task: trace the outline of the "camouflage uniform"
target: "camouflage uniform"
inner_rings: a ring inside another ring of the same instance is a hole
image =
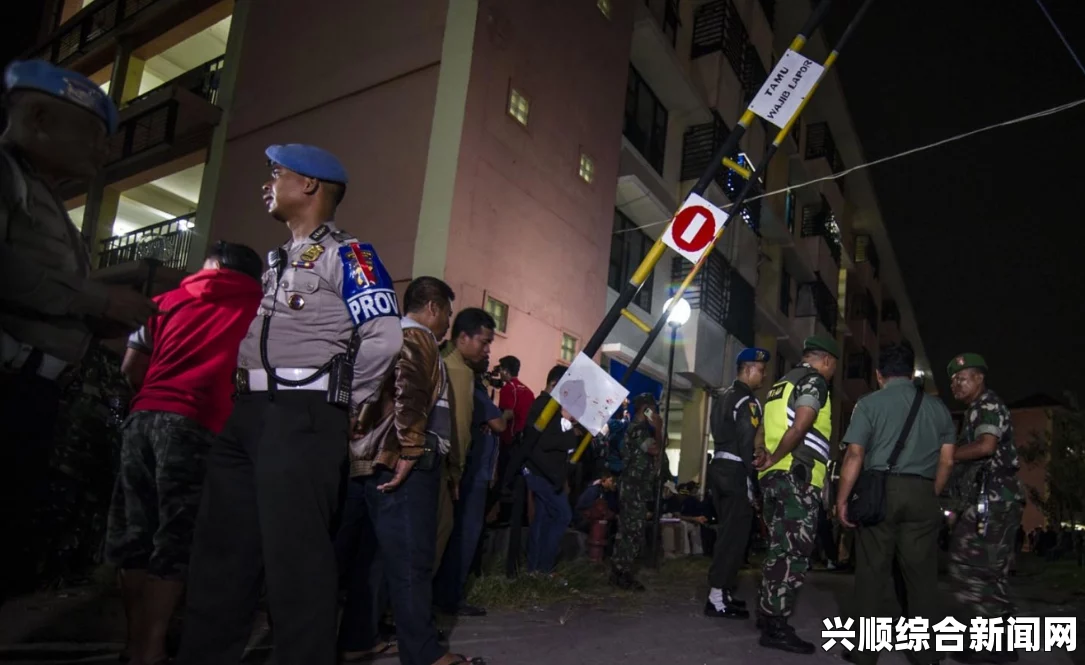
[[[768,617],[790,617],[798,591],[803,584],[816,541],[818,513],[821,502],[822,490],[810,484],[810,469],[805,465],[797,467],[793,465],[792,471],[771,470],[760,478],[764,516],[769,532],[769,544],[762,570],[762,579],[759,596],[759,608],[762,615]],[[828,406],[828,384],[819,374],[811,374],[796,383],[789,399],[788,409],[801,400],[814,400],[822,409]],[[793,459],[799,459],[804,453],[802,443],[792,453]],[[796,478],[796,472],[805,471],[802,478]],[[765,436],[770,436],[768,428]]]
[[[763,575],[760,591],[760,612],[766,616],[790,616],[799,590],[803,584],[815,543],[820,491],[806,483],[800,485],[790,473],[777,472],[765,476],[761,481],[765,510],[765,518],[769,528],[769,545],[763,565]]]
[[[622,451],[623,472],[619,479],[619,523],[612,560],[614,567],[624,571],[631,571],[645,541],[645,523],[651,500],[655,466],[653,457],[647,451],[655,442],[652,426],[646,422],[637,422],[629,425]]]
[[[124,423],[120,466],[113,494],[106,540],[106,560],[122,568],[143,570],[160,579],[183,580],[186,572],[205,472],[207,454],[214,439],[213,433],[187,417],[164,411],[136,411]]]
[[[1013,614],[1014,609],[1008,595],[1008,579],[1010,558],[1014,548],[1015,533],[1020,523],[1026,496],[1017,475],[1019,463],[1009,410],[993,391],[987,389],[966,411],[958,445],[969,444],[985,433],[998,437],[998,444],[992,457],[960,464],[958,479],[961,494],[969,500],[955,526],[949,554],[949,572],[955,588],[956,599],[982,617],[1003,617]],[[986,495],[988,516],[982,521],[977,508],[982,487]],[[981,522],[986,524],[985,533],[980,533]]]

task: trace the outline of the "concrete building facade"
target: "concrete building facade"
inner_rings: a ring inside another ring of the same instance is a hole
[[[102,278],[168,286],[199,264],[209,240],[226,238],[266,252],[287,236],[261,205],[260,186],[268,178],[263,149],[271,143],[303,142],[321,145],[340,155],[352,178],[337,223],[376,247],[400,288],[417,275],[440,275],[457,291],[456,307],[481,306],[496,316],[500,330],[493,357],[511,353],[523,360],[523,379],[537,391],[552,364],[572,361],[728,133],[811,9],[806,0],[565,0],[551,3],[499,0],[425,0],[382,2],[276,0],[53,0],[36,54],[93,76],[123,105],[121,126],[107,170],[87,188],[69,192],[69,206],[92,242]],[[864,160],[837,77],[831,74],[761,180],[766,192],[836,173],[842,177],[759,200],[733,221],[687,296],[694,313],[677,332],[670,412],[670,468],[684,481],[700,472],[711,393],[734,379],[733,356],[745,346],[763,345],[776,355],[773,377],[798,360],[803,337],[816,332],[834,335],[846,351],[833,392],[838,433],[857,398],[872,388],[878,346],[887,339],[908,338],[917,349],[921,372],[930,370],[868,177],[843,170]],[[691,265],[669,251],[628,310],[651,325]],[[619,376],[646,338],[639,326],[623,318],[607,339],[597,361]],[[668,380],[669,337],[651,347],[636,377],[636,389],[660,392]],[[757,120],[732,158],[746,167],[758,163],[776,128]],[[740,174],[724,169],[704,195],[721,207],[729,204],[743,184]],[[806,51],[822,61],[828,51],[816,35]]]

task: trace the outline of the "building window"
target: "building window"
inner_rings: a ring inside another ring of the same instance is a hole
[[[597,6],[603,15],[609,19],[611,18],[611,5],[610,0],[597,0]]]
[[[668,117],[667,110],[637,71],[631,65],[629,72],[623,130],[623,134],[659,174],[663,175]]]
[[[576,357],[577,353],[577,338],[566,333],[563,333],[561,347],[561,361],[567,363],[572,363]]]
[[[579,177],[587,183],[590,184],[593,182],[595,169],[594,162],[591,157],[581,152],[580,158],[579,171]]]
[[[484,310],[494,318],[496,325],[496,331],[503,333],[507,332],[508,305],[496,299],[491,296],[487,295],[485,301]]]
[[[621,292],[654,243],[635,223],[616,209],[615,213],[608,276],[608,286],[616,291]],[[651,273],[632,301],[647,312],[651,313],[654,273]]]
[[[529,105],[529,99],[518,90],[514,88],[510,88],[508,108],[508,113],[522,125],[526,127],[528,123]]]

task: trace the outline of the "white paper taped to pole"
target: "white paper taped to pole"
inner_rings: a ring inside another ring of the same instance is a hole
[[[824,70],[822,66],[811,59],[788,48],[749,106],[749,110],[780,128],[784,127],[796,113],[802,101],[806,98]]]
[[[578,422],[594,436],[599,434],[611,417],[628,395],[628,390],[584,353],[579,353],[556,386],[552,395],[559,404]]]

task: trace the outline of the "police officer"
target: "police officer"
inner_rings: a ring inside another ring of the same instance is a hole
[[[772,356],[768,351],[758,348],[748,348],[739,353],[736,359],[737,377],[733,384],[719,395],[713,406],[710,425],[715,444],[715,452],[707,473],[707,488],[711,494],[719,522],[717,539],[709,575],[710,593],[704,610],[705,616],[735,619],[747,619],[749,615],[745,602],[734,597],[733,592],[737,584],[738,572],[744,560],[752,516],[750,476],[754,472],[753,461],[755,442],[762,420],[762,406],[753,393],[762,386],[766,365]]]
[[[954,398],[967,405],[954,458],[964,485],[961,492],[966,503],[952,533],[949,556],[949,572],[955,588],[955,598],[971,611],[970,617],[1005,618],[1014,615],[1014,607],[1008,596],[1008,572],[1015,536],[1024,507],[1025,495],[1017,475],[1019,464],[1010,412],[1004,403],[986,384],[987,364],[979,354],[963,353],[950,361],[947,369]],[[953,657],[961,662],[1010,662],[1017,659],[1011,652],[984,653],[967,650]]]
[[[635,578],[633,568],[645,541],[645,524],[653,494],[652,489],[657,476],[659,459],[663,449],[662,428],[658,405],[653,395],[646,393],[633,399],[630,422],[622,449],[623,470],[619,480],[619,521],[612,562],[611,584],[623,589],[643,591],[645,587]]]
[[[836,341],[823,335],[806,338],[801,363],[773,385],[766,398],[764,422],[764,447],[755,451],[755,462],[764,499],[764,514],[769,528],[769,547],[764,563],[759,603],[762,646],[811,655],[815,646],[799,638],[788,624],[797,592],[803,583],[815,542],[817,517],[830,449],[831,415],[829,384],[835,372],[840,352]]]
[[[156,309],[149,299],[125,286],[110,287],[90,279],[90,254],[57,195],[58,182],[89,178],[104,166],[108,135],[117,129],[117,109],[101,89],[87,78],[39,60],[13,62],[4,72],[8,124],[0,140],[0,301],[0,453],[0,528],[17,543],[25,539],[27,523],[46,490],[46,477],[61,391],[56,379],[83,359],[95,335],[122,336],[141,326]],[[33,580],[33,553],[19,547],[7,552],[20,561],[6,563],[0,585],[0,601],[15,588],[10,585]]]
[[[264,298],[239,351],[235,410],[211,451],[191,558],[186,623],[178,662],[193,665],[239,662],[248,637],[262,577],[266,579],[277,662],[287,665],[335,663],[337,565],[329,533],[331,516],[336,510],[350,424],[360,405],[372,399],[402,344],[399,310],[390,277],[371,246],[338,229],[333,221],[347,183],[347,172],[332,154],[311,145],[289,144],[267,148],[272,178],[263,186],[263,199],[271,216],[286,225],[292,240],[269,255],[269,269],[263,277]]]

